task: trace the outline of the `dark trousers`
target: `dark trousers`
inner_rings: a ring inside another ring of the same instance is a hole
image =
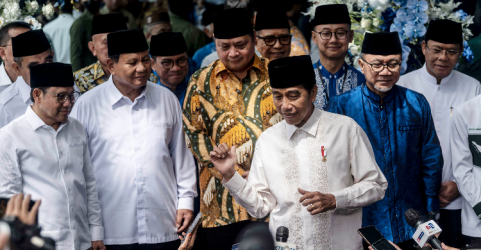
[[[169,242],[154,244],[138,244],[118,245],[106,245],[106,249],[109,250],[178,250],[178,249],[180,245],[180,240],[177,240]]]
[[[241,235],[246,227],[254,223],[266,223],[264,222],[260,222],[242,221],[229,225],[213,228],[199,228],[197,234],[193,249],[191,250],[231,250],[233,245],[240,242],[243,235]]]
[[[441,227],[442,231],[439,237],[439,240],[449,246],[457,248],[460,248],[464,246],[462,231],[461,220],[461,209],[457,210],[440,209],[440,213],[439,226]]]
[[[481,236],[480,238],[476,237],[472,237],[464,235],[463,236],[464,240],[466,249],[472,249],[477,248],[477,249],[481,248]]]
[[[410,240],[405,241],[397,244],[396,245],[403,250],[417,250],[416,245],[417,245],[414,240],[410,239]],[[363,246],[365,250],[369,250],[369,246],[364,240],[363,242]]]

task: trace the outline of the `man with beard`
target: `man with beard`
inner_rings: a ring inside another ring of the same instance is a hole
[[[400,71],[402,59],[402,49],[399,37],[397,32],[383,32],[379,33],[365,33],[359,64],[366,78],[366,83],[348,92],[332,98],[328,105],[326,111],[346,115],[354,119],[365,131],[373,147],[376,161],[386,177],[389,184],[385,198],[363,209],[363,226],[374,225],[382,234],[385,238],[397,244],[403,249],[413,249],[414,242],[411,238],[415,230],[404,219],[404,212],[408,209],[412,208],[434,217],[439,210],[439,200],[438,195],[441,182],[443,161],[440,144],[436,134],[429,104],[423,95],[396,85],[400,77]]]

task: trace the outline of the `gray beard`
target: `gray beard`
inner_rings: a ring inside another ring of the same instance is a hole
[[[393,87],[394,85],[388,88],[380,88],[375,85],[374,84],[374,88],[379,91],[384,93],[390,91]]]

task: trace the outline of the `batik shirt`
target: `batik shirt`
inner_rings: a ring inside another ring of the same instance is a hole
[[[255,56],[253,64],[247,71],[246,77],[240,80],[218,60],[207,67],[200,69],[192,76],[183,105],[183,121],[188,147],[197,159],[199,164],[200,209],[204,216],[202,222],[204,228],[209,228],[232,224],[239,221],[256,220],[249,215],[246,210],[237,203],[222,184],[222,176],[214,167],[210,160],[209,152],[213,150],[214,146],[225,143],[229,146],[237,145],[237,161],[236,170],[241,174],[250,169],[256,141],[262,132],[282,119],[274,105],[267,70],[268,60]],[[262,222],[268,219],[262,217]]]
[[[293,24],[290,20],[289,22],[291,27],[290,30],[290,34],[292,35],[291,46],[291,52],[289,56],[309,55],[309,47],[307,42],[300,30],[295,26]]]
[[[333,97],[348,91],[356,87],[361,85],[365,82],[365,78],[363,74],[353,67],[348,65],[345,62],[339,71],[334,74],[332,74],[322,66],[319,60],[318,62],[313,65],[315,73],[318,90],[315,102],[314,103],[315,107],[319,109],[324,109],[329,101],[329,99]],[[322,74],[322,80],[320,79]]]

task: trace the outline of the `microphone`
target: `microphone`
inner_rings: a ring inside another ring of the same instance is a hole
[[[276,231],[276,235],[275,250],[282,250],[286,249],[291,250],[296,250],[297,248],[295,244],[286,243],[289,236],[289,231],[287,227],[281,226],[279,227],[278,227]]]
[[[406,211],[404,215],[407,222],[410,226],[416,229],[416,231],[412,237],[417,243],[422,248],[427,241],[434,249],[442,250],[441,242],[434,235],[442,231],[440,227],[432,220],[425,222],[422,219],[422,217],[419,212],[411,208]]]

